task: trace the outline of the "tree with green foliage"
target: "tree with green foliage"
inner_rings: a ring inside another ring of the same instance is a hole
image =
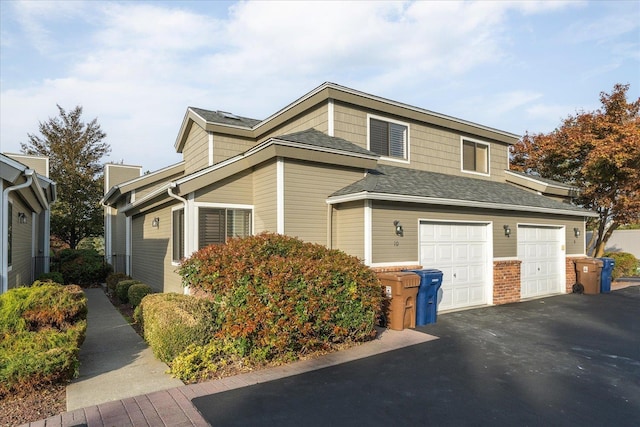
[[[601,109],[591,112],[582,112],[566,117],[558,128],[547,134],[527,134],[512,147],[511,168],[571,184],[580,190],[574,200],[576,204],[599,213],[598,218],[590,218],[586,227],[594,230],[592,241],[588,242],[587,248],[592,248],[592,256],[599,257],[603,255],[605,246],[612,233],[621,226],[640,224],[640,98],[632,102],[626,101],[629,85],[616,84],[611,94],[600,92]]]
[[[57,202],[51,206],[51,234],[68,244],[73,250],[83,238],[101,235],[103,230],[103,212],[99,202],[103,194],[103,168],[101,158],[110,152],[110,146],[102,141],[106,136],[95,119],[88,123],[81,121],[82,107],[78,105],[68,113],[58,104],[59,115],[39,124],[40,135],[28,134],[29,142],[20,144],[23,154],[47,156],[50,162],[50,178],[56,182],[58,195]]]

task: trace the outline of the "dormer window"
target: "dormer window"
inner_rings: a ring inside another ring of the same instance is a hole
[[[369,116],[368,149],[373,152],[381,156],[396,160],[407,160],[408,146],[408,124],[372,116]]]
[[[489,144],[468,139],[462,139],[462,171],[488,175],[489,173]]]

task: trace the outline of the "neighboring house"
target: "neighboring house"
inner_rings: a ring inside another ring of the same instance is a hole
[[[415,267],[438,268],[444,272],[444,297],[438,309],[445,310],[516,301],[569,291],[575,282],[574,258],[585,257],[584,225],[586,217],[596,215],[568,203],[574,189],[566,185],[509,171],[509,146],[519,140],[516,135],[329,83],[325,83],[264,120],[255,120],[220,111],[188,107],[174,146],[184,161],[159,171],[130,179],[108,181],[103,201],[107,214],[106,246],[128,259],[127,272],[161,291],[182,292],[180,278],[175,271],[181,259],[206,245],[224,243],[228,238],[270,231],[289,235],[345,251],[377,270],[396,270]],[[108,165],[112,177],[129,166]]]
[[[30,284],[41,274],[49,270],[50,204],[56,200],[56,184],[48,178],[49,158],[17,154],[0,154],[0,183],[1,205],[0,235],[2,239],[0,254],[0,263],[1,275],[0,294],[17,286]]]

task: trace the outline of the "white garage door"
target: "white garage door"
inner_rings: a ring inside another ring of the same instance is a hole
[[[561,227],[553,227],[518,225],[518,246],[517,250],[518,258],[521,262],[521,298],[528,298],[548,295],[564,291],[565,267],[564,244],[564,234]]]
[[[420,262],[424,268],[436,268],[443,271],[443,297],[438,307],[438,311],[463,308],[480,305],[487,303],[491,284],[489,277],[488,224],[424,222],[420,224]]]

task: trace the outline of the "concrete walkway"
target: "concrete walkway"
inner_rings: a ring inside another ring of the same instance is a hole
[[[163,373],[169,368],[163,363],[158,361],[144,342],[126,322],[100,289],[87,289],[89,309],[87,336],[80,353],[80,377],[67,387],[67,412],[22,426],[63,426],[67,427],[98,426],[142,427],[147,426],[210,426],[192,403],[192,399],[288,377],[360,359],[436,339],[430,335],[411,330],[399,331],[381,330],[377,339],[348,349],[316,358],[203,383],[187,386]]]
[[[87,337],[80,350],[80,376],[67,387],[66,394],[68,411],[140,395],[183,385],[181,381],[166,374],[168,366],[154,357],[152,351],[139,335],[131,328],[123,317],[113,306],[102,289],[93,288],[85,290],[88,301]]]

